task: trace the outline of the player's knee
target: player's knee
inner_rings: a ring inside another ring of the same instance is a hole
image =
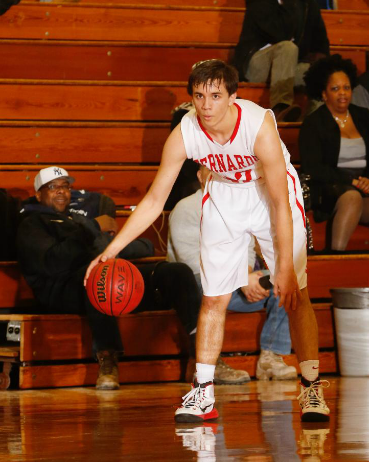
[[[212,296],[203,296],[202,305],[202,310],[213,312],[211,311],[224,312],[225,312],[229,303],[232,294],[226,294],[228,295]]]

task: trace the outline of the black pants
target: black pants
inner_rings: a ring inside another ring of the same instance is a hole
[[[83,280],[87,267],[82,267],[74,273],[65,285],[61,296],[52,303],[53,312],[60,312],[64,313],[86,315],[91,330],[93,341],[93,352],[95,353],[99,351],[106,350],[123,351],[123,347],[117,322],[115,317],[109,316],[102,313],[93,307],[88,298],[87,293],[83,285]]]
[[[201,295],[192,271],[186,264],[162,262],[156,264],[147,264],[138,266],[145,283],[145,289],[144,296],[140,304],[133,312],[166,310],[175,309],[178,316],[187,333],[191,333],[196,326],[201,302]],[[106,315],[95,309],[88,299],[86,290],[83,285],[83,280],[87,266],[83,267],[74,273],[65,285],[61,295],[56,298],[51,305],[54,312],[86,315],[91,330],[93,341],[93,351],[110,350],[123,351],[123,347],[116,318]]]
[[[145,284],[145,290],[143,299],[134,312],[165,310],[175,309],[178,316],[187,333],[191,333],[197,324],[197,320],[201,302],[201,295],[199,290],[192,270],[184,263],[177,263],[161,262],[157,264],[137,265],[143,277]]]

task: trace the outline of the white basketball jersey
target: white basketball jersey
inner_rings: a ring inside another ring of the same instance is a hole
[[[229,141],[224,145],[219,144],[207,133],[194,109],[190,111],[181,119],[181,130],[187,157],[208,167],[222,181],[246,187],[252,186],[256,180],[263,181],[263,171],[262,164],[254,153],[254,143],[267,111],[274,115],[271,110],[267,110],[250,101],[237,99],[235,105],[238,111],[238,118],[232,135]],[[287,168],[290,163],[290,156],[286,147],[281,139],[281,145]]]

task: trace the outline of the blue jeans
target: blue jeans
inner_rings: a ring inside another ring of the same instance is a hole
[[[279,297],[275,297],[272,289],[270,289],[270,295],[267,297],[257,302],[249,302],[240,290],[233,292],[230,302],[227,309],[230,311],[241,312],[255,312],[266,308],[267,318],[262,329],[260,340],[261,349],[268,350],[281,355],[286,355],[291,353],[291,340],[290,336],[288,315],[283,307],[278,307]],[[200,289],[201,290],[200,275],[196,274],[195,277]]]
[[[270,295],[267,297],[257,302],[249,302],[240,290],[233,292],[232,297],[227,309],[230,311],[241,312],[253,312],[262,310],[264,307],[266,308],[267,318],[262,329],[260,340],[261,349],[272,351],[277,354],[286,355],[291,353],[291,340],[290,336],[288,315],[283,307],[278,307],[279,297],[275,297],[272,289],[270,289]]]

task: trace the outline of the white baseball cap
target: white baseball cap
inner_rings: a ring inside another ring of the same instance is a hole
[[[67,180],[71,185],[75,180],[73,177],[69,176],[67,171],[61,167],[54,166],[48,167],[40,170],[40,172],[36,176],[34,182],[34,187],[36,192],[44,185],[48,183],[53,180],[63,178]]]

